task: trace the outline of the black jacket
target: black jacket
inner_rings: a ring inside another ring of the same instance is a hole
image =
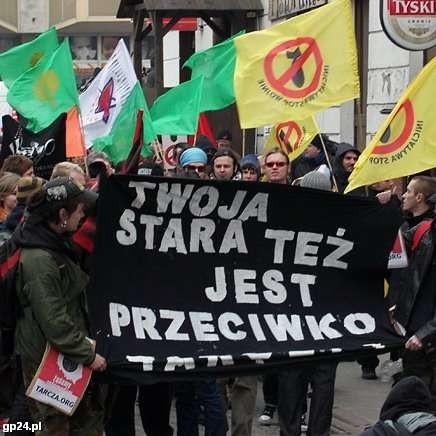
[[[333,172],[338,188],[338,193],[343,193],[345,189],[348,184],[348,178],[351,174],[343,169],[342,161],[344,156],[348,151],[352,151],[360,155],[360,151],[358,149],[347,143],[339,143],[337,147],[335,158],[333,165]],[[366,192],[364,187],[361,187],[349,192],[350,195],[361,196],[366,196]]]
[[[436,434],[436,418],[432,413],[432,401],[429,389],[422,380],[414,376],[410,376],[401,380],[394,386],[383,404],[380,414],[380,421],[375,425],[369,429],[363,432],[360,436],[404,436],[408,435],[423,436],[430,436]]]
[[[402,231],[404,236],[409,259],[409,267],[393,270],[390,280],[389,295],[389,306],[396,305],[394,316],[396,320],[405,327],[409,335],[415,335],[421,340],[436,335],[436,292],[433,285],[436,279],[436,266],[434,262],[434,242],[436,235],[436,227],[434,222],[429,230],[423,235],[416,250],[412,253],[411,248],[413,236],[422,220],[430,218],[434,213],[429,213],[421,216],[421,221],[413,220],[413,227],[407,222],[403,224]]]

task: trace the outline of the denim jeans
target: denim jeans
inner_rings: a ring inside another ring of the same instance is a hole
[[[224,436],[228,430],[224,403],[218,389],[217,384],[215,379],[206,379],[195,382],[181,382],[176,385],[176,402],[177,424],[177,436],[198,436],[199,432],[198,427],[200,411],[200,406],[204,412],[205,436]]]

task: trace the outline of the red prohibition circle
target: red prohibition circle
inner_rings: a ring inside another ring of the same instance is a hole
[[[415,118],[414,115],[413,106],[410,100],[406,100],[399,108],[391,122],[395,120],[400,113],[404,111],[405,116],[405,120],[403,129],[399,135],[392,141],[388,143],[384,144],[382,143],[374,148],[372,154],[386,154],[391,153],[395,151],[403,146],[410,136],[413,130]]]
[[[287,121],[289,122],[284,122],[277,125],[276,132],[276,139],[281,148],[284,152],[288,154],[296,150],[298,147],[300,145],[303,133],[301,128],[296,122],[292,121]],[[297,138],[293,146],[290,142],[290,137],[295,130]],[[283,139],[279,135],[282,130],[285,135]]]
[[[165,149],[164,156],[164,158],[167,163],[168,164],[172,166],[176,166],[175,155],[175,146],[174,144],[169,146]]]
[[[323,61],[320,49],[315,39],[310,37],[301,37],[286,41],[273,48],[266,56],[264,60],[264,70],[266,78],[271,86],[277,91],[289,98],[300,99],[309,95],[317,89],[320,83]],[[304,64],[311,56],[315,59],[316,70],[309,85],[301,89],[293,89],[285,86],[294,76]],[[276,57],[285,51],[291,48],[303,45],[305,43],[307,47],[293,64],[284,72],[278,77],[276,77],[273,64]]]

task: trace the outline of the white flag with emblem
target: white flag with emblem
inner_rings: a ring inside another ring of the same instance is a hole
[[[105,66],[98,74],[86,90],[79,96],[81,114],[85,137],[85,143],[88,148],[92,145],[92,141],[96,138],[108,135],[110,133],[112,126],[120,111],[124,102],[126,101],[137,81],[128,49],[122,39],[120,39],[115,50]]]

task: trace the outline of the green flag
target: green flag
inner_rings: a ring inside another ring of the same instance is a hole
[[[143,126],[142,137],[144,145],[140,155],[146,156],[152,154],[150,144],[156,137],[147,105],[139,82],[137,82],[122,107],[120,112],[115,120],[110,132],[107,136],[94,139],[92,143],[93,149],[106,152],[114,163],[119,163],[127,158],[132,147],[133,140],[136,124],[136,116],[139,109],[143,110]]]
[[[34,67],[23,73],[12,85],[7,96],[8,103],[20,114],[28,120],[26,128],[36,133],[50,125],[61,113],[66,112],[75,105],[79,105],[75,78],[69,45],[66,39],[51,55],[43,59]]]
[[[203,77],[200,76],[183,83],[173,88],[157,98],[152,107],[150,113],[154,128],[154,131],[158,134],[177,135],[192,134],[196,133],[199,114],[199,106],[202,93],[203,81]]]
[[[38,37],[31,41],[12,48],[4,53],[0,54],[0,76],[7,88],[10,88],[15,80],[23,73],[37,64],[39,60],[55,51],[58,46],[58,41],[56,29],[54,27],[49,30],[39,35]]]
[[[194,54],[185,62],[184,67],[189,67],[192,71],[191,78],[195,78],[200,76],[204,77],[203,91],[199,109],[202,112],[210,110],[216,110],[224,108],[235,102],[233,80],[236,58],[236,53],[233,40],[236,37],[242,35],[246,31],[242,31],[232,37],[208,49]]]

